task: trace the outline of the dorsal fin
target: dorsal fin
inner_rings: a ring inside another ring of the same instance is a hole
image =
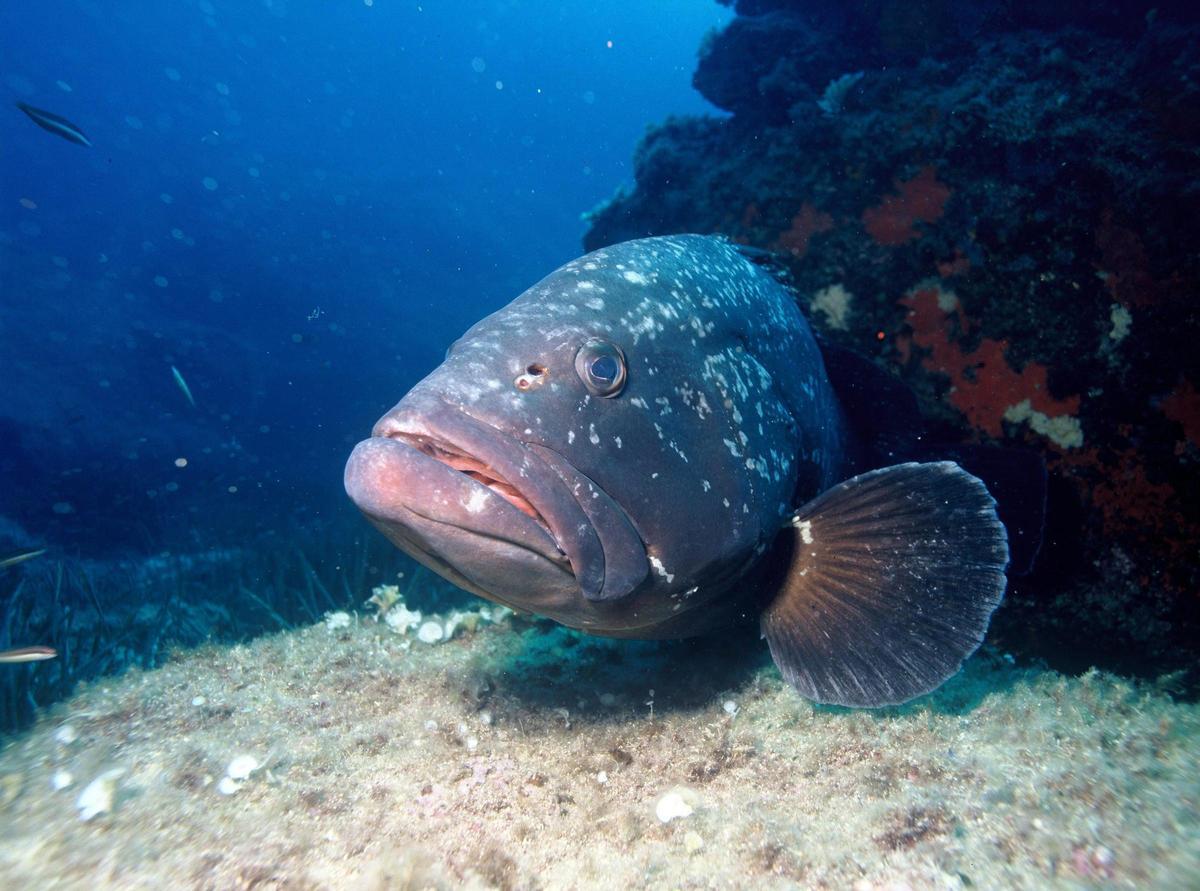
[[[746,259],[758,266],[791,293],[796,294],[796,288],[787,256],[776,251],[733,242],[728,243]]]

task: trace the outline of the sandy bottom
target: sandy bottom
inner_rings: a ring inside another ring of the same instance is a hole
[[[1097,672],[1078,679],[1014,669],[997,657],[980,656],[938,693],[903,708],[870,713],[811,706],[784,687],[753,634],[695,643],[649,644],[594,640],[546,625],[504,621],[432,646],[392,632],[386,625],[356,619],[348,628],[318,626],[264,638],[249,645],[187,652],[160,669],[91,685],[0,751],[0,886],[35,888],[729,888],[891,888],[1200,887],[1200,711]],[[80,801],[102,811],[84,821]]]

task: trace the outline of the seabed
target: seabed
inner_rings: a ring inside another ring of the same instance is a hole
[[[369,619],[340,616],[326,623],[264,637],[246,645],[187,651],[158,669],[89,684],[0,751],[0,885],[12,888],[850,888],[1200,888],[1200,708],[1096,671],[1078,678],[1016,668],[997,654],[982,653],[937,693],[901,708],[869,712],[813,706],[789,691],[750,634],[694,643],[649,644],[598,640],[516,617],[464,623],[452,639],[430,644]]]

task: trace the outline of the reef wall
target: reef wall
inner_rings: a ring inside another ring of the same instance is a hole
[[[671,119],[649,131],[635,153],[635,183],[589,215],[588,250],[628,238],[685,231],[724,233],[740,242],[781,251],[816,328],[902,377],[918,394],[936,439],[1036,448],[1051,471],[1051,520],[1038,570],[1014,581],[992,630],[999,645],[1069,670],[1091,664],[1144,674],[1188,669],[1200,654],[1200,328],[1195,301],[1200,291],[1200,6],[1061,2],[1050,9],[1016,11],[996,2],[803,2],[739,0],[736,19],[702,45],[694,85],[728,116]]]

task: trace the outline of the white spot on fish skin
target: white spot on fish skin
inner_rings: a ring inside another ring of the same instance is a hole
[[[622,448],[622,441],[620,436],[615,436],[614,439],[616,445],[618,449]]]
[[[673,580],[675,574],[667,572],[662,562],[657,556],[651,555],[649,560],[655,572],[661,576],[670,584]]]
[[[568,444],[573,444],[575,437],[575,432],[572,430],[568,430],[567,434],[567,438]]]
[[[622,273],[625,280],[633,284],[644,285],[649,283],[646,277],[640,273],[632,270],[627,270]]]
[[[798,529],[802,540],[804,544],[812,544],[814,540],[812,533],[812,525],[810,520],[802,520],[797,516],[792,518],[791,525]]]
[[[710,483],[707,479],[701,480],[704,492],[710,491],[711,487]]]
[[[473,490],[465,504],[466,509],[471,513],[478,513],[482,511],[486,505],[488,498],[488,490],[481,487]]]
[[[592,297],[594,298],[589,298],[584,301],[584,305],[595,311],[603,311],[605,307],[605,303],[603,299],[599,297]]]
[[[576,283],[575,287],[580,290],[590,290],[595,289],[596,285],[590,281],[580,281]]]
[[[600,441],[600,437],[596,431],[594,423],[589,423],[589,441],[594,445],[598,445]]]

